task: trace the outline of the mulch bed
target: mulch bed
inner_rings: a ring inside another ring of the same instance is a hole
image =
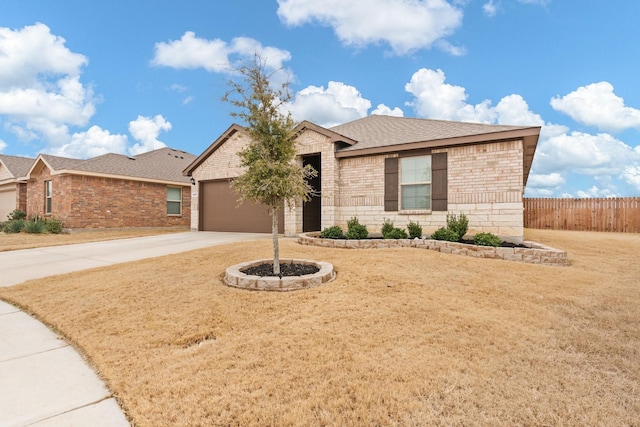
[[[240,271],[248,275],[253,275],[263,277],[270,277],[277,276],[281,277],[290,276],[299,276],[317,273],[320,269],[314,265],[292,263],[280,264],[280,275],[274,274],[273,271],[273,263],[266,263],[255,266]]]

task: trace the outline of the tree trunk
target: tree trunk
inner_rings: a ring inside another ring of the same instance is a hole
[[[273,260],[273,272],[276,276],[280,274],[279,248],[278,233],[278,207],[271,207],[272,225],[273,249],[274,253]]]

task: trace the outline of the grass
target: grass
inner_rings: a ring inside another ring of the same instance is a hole
[[[438,425],[636,425],[640,415],[640,287],[640,235],[528,230],[525,238],[569,251],[570,267],[554,267],[458,256],[411,248],[348,250],[301,246],[290,240],[281,241],[281,255],[331,261],[338,273],[337,280],[317,288],[284,294],[245,291],[224,286],[221,279],[225,267],[236,263],[270,256],[270,241],[234,244],[38,280],[0,290],[0,298],[18,304],[61,333],[85,355],[105,379],[135,426],[211,425],[312,426],[364,425],[405,426]]]
[[[139,229],[103,230],[75,232],[71,233],[51,234],[47,233],[39,234],[32,234],[24,232],[18,233],[8,233],[0,232],[0,252],[5,251],[34,248],[48,246],[62,245],[127,238],[188,231],[186,228],[179,229],[175,228],[152,228],[146,229],[143,228]]]

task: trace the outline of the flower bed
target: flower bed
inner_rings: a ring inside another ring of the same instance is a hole
[[[505,260],[557,266],[566,266],[570,264],[566,252],[534,242],[526,241],[522,244],[526,247],[500,247],[478,246],[469,244],[426,239],[367,239],[357,240],[335,239],[321,239],[318,232],[298,234],[297,242],[300,244],[335,248],[358,249],[412,247],[432,250],[444,253],[448,253],[483,258],[501,259]]]

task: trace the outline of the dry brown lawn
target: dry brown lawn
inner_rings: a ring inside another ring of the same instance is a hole
[[[147,236],[168,233],[183,232],[188,231],[188,228],[181,229],[175,228],[168,228],[146,229],[142,228],[140,229],[105,230],[74,232],[75,233],[48,234],[10,233],[4,233],[0,232],[0,252],[14,250],[35,248],[40,247],[92,242],[126,238]]]
[[[246,291],[223,286],[221,279],[225,266],[270,255],[270,241],[234,244],[33,281],[11,288],[0,289],[0,297],[25,308],[70,340],[89,359],[109,385],[136,426],[201,426],[218,425],[303,426],[544,425],[563,426],[638,425],[640,410],[640,235],[527,230],[527,238],[569,251],[570,267],[551,267],[496,260],[477,259],[410,248],[360,250],[332,249],[301,246],[290,240],[281,241],[281,256],[310,258],[332,262],[338,273],[337,280],[318,288],[284,294]]]

